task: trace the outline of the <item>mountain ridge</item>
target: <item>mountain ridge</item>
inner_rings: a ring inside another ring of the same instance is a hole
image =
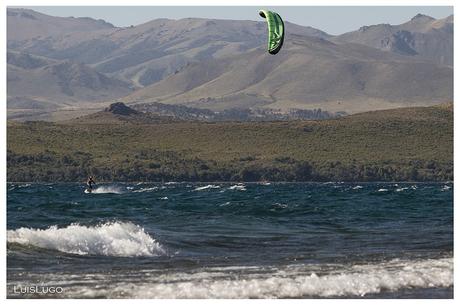
[[[342,34],[332,38],[333,41],[342,42],[353,42],[362,44],[379,49],[406,55],[420,57],[418,58],[432,61],[442,65],[453,66],[453,15],[439,19],[435,19],[429,16],[418,14],[408,21],[399,25],[381,24],[361,27],[359,30]]]
[[[94,106],[94,111],[117,100],[130,103],[158,102],[180,104],[217,110],[235,108],[256,108],[265,107],[281,109],[299,108],[354,112],[385,108],[435,104],[452,101],[452,67],[448,65],[453,53],[449,46],[452,34],[453,16],[438,20],[425,16],[416,16],[400,26],[380,25],[365,27],[365,33],[379,29],[388,29],[373,36],[370,42],[378,41],[380,45],[374,46],[356,33],[343,36],[333,36],[317,29],[296,25],[286,21],[286,44],[277,57],[264,57],[266,42],[266,26],[265,22],[186,18],[177,20],[157,19],[132,27],[116,27],[103,21],[86,18],[54,17],[31,11],[8,8],[8,54],[23,54],[8,61],[8,104],[20,106],[14,112],[18,119],[22,111],[29,116],[38,108],[45,109],[49,106],[58,117],[61,108],[86,108]],[[43,61],[58,63],[72,62],[76,65],[37,74]],[[101,95],[96,94],[90,83],[103,84],[105,79],[118,86]],[[423,56],[420,47],[425,39],[430,46],[439,45],[439,50],[428,48]],[[437,42],[448,37],[444,45]],[[381,40],[386,41],[386,48],[381,46]],[[78,89],[87,87],[87,94]],[[50,35],[39,36],[44,30]],[[21,108],[28,105],[32,106],[29,110]],[[61,21],[63,26],[56,26]]]

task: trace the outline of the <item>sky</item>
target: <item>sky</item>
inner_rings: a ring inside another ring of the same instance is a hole
[[[399,24],[403,23],[420,13],[436,18],[443,18],[453,14],[453,7],[449,6],[330,6],[304,6],[298,7],[292,6],[265,7],[263,8],[278,12],[284,20],[304,26],[310,26],[324,31],[330,34],[336,35],[355,30],[364,25],[381,24],[379,23]],[[245,6],[217,7],[205,6],[199,7],[173,6],[152,6],[148,7],[136,6],[42,6],[29,8],[49,15],[65,17],[91,17],[97,19],[102,19],[120,27],[140,24],[154,19],[161,18],[177,19],[191,17],[262,21],[257,12],[262,7]]]

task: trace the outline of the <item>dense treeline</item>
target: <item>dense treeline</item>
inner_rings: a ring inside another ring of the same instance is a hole
[[[453,180],[453,113],[450,107],[428,107],[372,112],[335,119],[313,121],[259,122],[161,122],[149,124],[135,121],[121,121],[118,116],[107,121],[107,115],[99,117],[93,116],[65,123],[29,122],[24,123],[8,122],[7,181],[81,181],[91,174],[101,181],[284,181],[438,181]]]
[[[433,161],[424,162],[415,160],[405,164],[392,164],[370,165],[356,163],[344,164],[339,161],[325,162],[321,163],[295,160],[287,157],[274,159],[268,162],[261,162],[252,157],[247,157],[227,163],[221,163],[214,161],[205,161],[198,159],[187,160],[171,152],[152,154],[156,156],[149,156],[140,154],[119,164],[108,166],[98,165],[88,153],[78,152],[73,156],[65,155],[61,156],[54,152],[48,151],[34,155],[26,155],[18,154],[8,151],[8,181],[80,181],[93,174],[99,181],[163,181],[167,180],[178,181],[364,181],[440,181],[453,180],[453,165],[449,163],[441,163]]]

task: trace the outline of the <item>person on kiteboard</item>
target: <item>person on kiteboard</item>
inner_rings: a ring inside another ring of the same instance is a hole
[[[91,192],[93,188],[93,184],[95,184],[95,181],[94,181],[92,176],[89,176],[87,180],[88,191],[89,190]]]

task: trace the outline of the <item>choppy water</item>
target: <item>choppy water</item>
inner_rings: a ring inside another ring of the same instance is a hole
[[[201,298],[353,298],[357,297],[384,298],[451,298],[453,294],[453,184],[391,183],[348,184],[342,183],[269,184],[209,184],[167,183],[163,184],[116,184],[99,186],[93,194],[84,194],[84,186],[76,184],[8,184],[7,234],[8,246],[7,284],[9,297],[62,297]],[[63,288],[60,294],[20,292],[32,286],[51,286]]]

